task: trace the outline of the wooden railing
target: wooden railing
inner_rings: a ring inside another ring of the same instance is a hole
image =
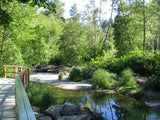
[[[11,73],[15,75],[13,76],[16,77],[19,73],[21,75],[21,79],[24,87],[27,89],[29,85],[30,79],[30,72],[29,67],[18,66],[10,65],[2,65],[4,66],[0,66],[1,67],[3,68],[3,71],[0,71],[1,73],[5,73],[4,74],[5,79],[7,77],[7,73]],[[14,71],[7,71],[7,68],[14,68]]]
[[[4,67],[4,77],[6,77],[6,74],[9,73],[14,73],[15,77],[15,87],[16,85],[15,89],[16,95],[15,95],[16,100],[17,116],[18,120],[36,120],[36,119],[31,106],[27,95],[25,89],[25,88],[27,89],[29,85],[30,80],[30,76],[29,67],[16,66],[6,65],[2,65],[4,66],[0,66],[0,67]],[[13,72],[8,72],[7,69],[8,67],[13,68],[14,68],[14,72],[12,71]]]

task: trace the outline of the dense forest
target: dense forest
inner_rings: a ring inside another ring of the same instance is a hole
[[[63,17],[64,11],[63,6],[65,5],[59,0],[55,0],[51,2],[48,2],[44,0],[37,1],[29,0],[2,0],[0,3],[0,65],[10,65],[33,66],[48,63],[58,65],[87,65],[91,67],[108,69],[113,72],[120,73],[125,68],[130,68],[136,73],[152,77],[153,83],[159,90],[160,82],[160,68],[160,55],[159,51],[160,47],[160,0],[152,0],[148,2],[145,0],[99,0],[100,7],[97,7],[94,0],[90,0],[90,4],[86,5],[86,10],[79,12],[75,3],[70,9],[70,18],[66,19]],[[111,3],[111,8],[105,8],[106,9],[110,9],[110,16],[107,16],[105,20],[103,14],[104,9],[101,6],[108,1]],[[37,11],[40,7],[44,7],[45,11],[37,12]],[[118,13],[114,18],[113,13]]]

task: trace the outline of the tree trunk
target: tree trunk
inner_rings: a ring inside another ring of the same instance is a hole
[[[104,41],[103,42],[102,49],[101,47],[100,55],[102,55],[105,45],[105,44],[107,41],[109,35],[110,27],[111,29],[112,20],[110,20],[110,22],[107,28],[107,30]],[[110,19],[112,19],[113,11],[114,0],[112,0],[112,6]]]

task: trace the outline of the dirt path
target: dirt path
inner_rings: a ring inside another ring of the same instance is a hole
[[[46,83],[58,88],[64,89],[75,90],[90,90],[92,89],[92,85],[90,83],[84,82],[75,82],[68,80],[67,81],[67,76],[63,76],[63,80],[58,80],[58,74],[48,73],[38,73],[40,72],[31,74],[31,81],[41,83]]]

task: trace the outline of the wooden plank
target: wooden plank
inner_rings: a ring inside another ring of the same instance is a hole
[[[1,113],[0,117],[0,120],[16,120],[15,104],[15,81],[14,79],[4,78],[0,78],[0,89],[1,87],[0,92],[0,115]]]
[[[18,116],[19,120],[36,120],[36,119],[31,106],[27,96],[24,88],[21,81],[20,76],[17,76],[16,79],[16,94],[17,100]]]

